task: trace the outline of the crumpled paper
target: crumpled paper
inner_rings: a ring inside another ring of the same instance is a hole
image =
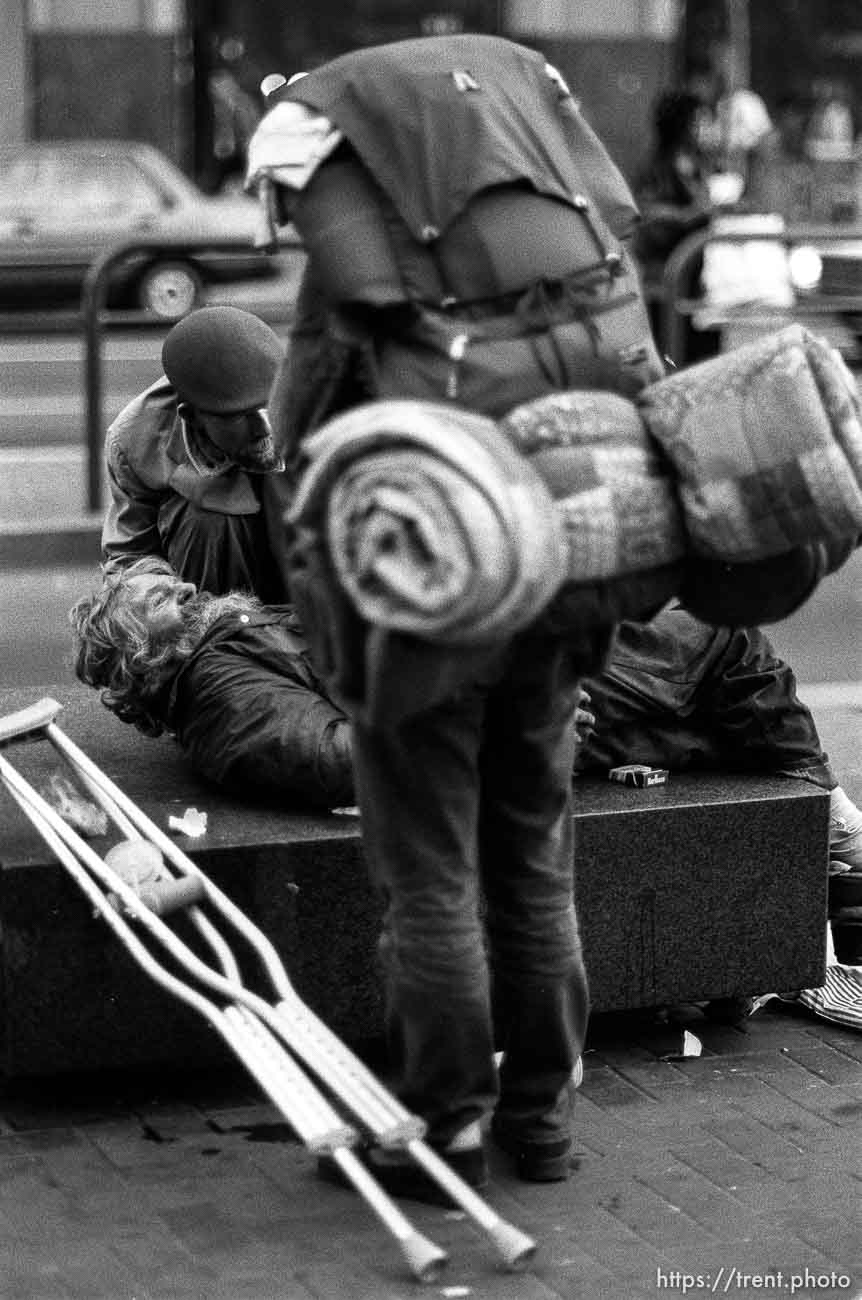
[[[188,807],[182,817],[171,815],[168,820],[169,829],[192,838],[202,837],[207,832],[207,813],[200,811],[194,807]]]

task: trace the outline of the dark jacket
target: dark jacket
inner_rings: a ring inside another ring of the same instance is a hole
[[[834,783],[810,710],[797,698],[795,675],[759,628],[707,626],[674,601],[647,624],[620,623],[611,656],[602,674],[584,682],[596,720],[596,732],[578,747],[576,771],[604,770],[625,763],[644,763],[676,770],[711,769],[797,772],[828,787]]]
[[[156,554],[168,558],[180,575],[200,588],[218,595],[237,588],[249,590],[269,601],[285,600],[289,589],[286,544],[282,519],[291,494],[284,474],[251,475],[237,468],[213,477],[203,477],[190,465],[184,447],[176,393],[164,376],[125,406],[110,426],[104,443],[110,501],[103,525],[101,542],[103,561],[108,568]],[[186,549],[173,550],[166,538],[180,535],[178,520],[187,506],[197,512],[198,526],[192,526]],[[233,525],[209,540],[203,520],[223,518]],[[247,546],[240,545],[243,537],[250,538]]]
[[[329,699],[311,667],[306,646],[291,608],[273,605],[258,613],[220,619],[213,625],[175,679],[168,706],[167,723],[197,771],[237,795],[253,795],[301,806],[323,808],[354,804],[349,724],[344,715]]]

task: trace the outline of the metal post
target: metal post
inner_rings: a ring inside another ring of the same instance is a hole
[[[109,269],[119,257],[109,250],[108,254],[98,259],[88,271],[82,290],[82,309],[85,339],[85,381],[87,468],[87,510],[98,513],[102,508],[102,462],[103,434],[101,345],[102,341],[102,314],[105,304]]]

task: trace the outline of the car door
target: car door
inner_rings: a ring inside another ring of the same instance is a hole
[[[42,181],[42,200],[35,216],[33,241],[41,255],[57,264],[77,269],[79,276],[110,245],[153,228],[161,211],[158,194],[128,156],[112,149],[101,151],[72,147],[58,151],[46,161]]]
[[[0,156],[0,290],[4,295],[35,286],[42,277],[37,232],[44,181],[41,153],[37,150],[27,148],[2,152]]]

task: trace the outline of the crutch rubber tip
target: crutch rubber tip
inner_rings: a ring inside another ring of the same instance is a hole
[[[536,1253],[537,1243],[533,1239],[516,1227],[501,1218],[492,1228],[488,1229],[488,1234],[509,1270],[516,1271],[526,1266]]]
[[[414,1231],[400,1242],[401,1249],[413,1276],[422,1283],[432,1283],[438,1279],[448,1260],[447,1253],[430,1240],[418,1232]]]

